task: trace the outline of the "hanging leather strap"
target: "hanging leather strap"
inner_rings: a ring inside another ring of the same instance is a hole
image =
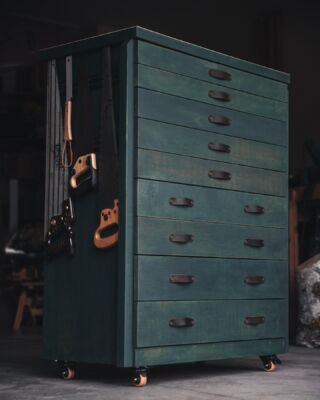
[[[111,62],[111,51],[109,46],[102,50],[102,70],[103,74],[101,100],[101,116],[100,139],[99,164],[99,201],[99,217],[100,223],[94,234],[94,245],[98,248],[108,248],[117,244],[118,240],[119,207],[118,194],[118,159],[117,142],[113,100]]]

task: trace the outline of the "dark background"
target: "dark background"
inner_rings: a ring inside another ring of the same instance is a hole
[[[237,57],[291,73],[290,100],[290,174],[305,170],[312,162],[304,147],[305,138],[318,138],[319,113],[320,61],[319,43],[320,33],[320,5],[318,1],[307,0],[301,1],[249,0],[235,1],[102,1],[92,0],[87,2],[73,1],[44,1],[2,1],[0,8],[0,245],[2,249],[10,236],[12,230],[27,223],[41,222],[43,217],[44,185],[45,88],[46,67],[38,61],[37,51],[43,48],[134,25],[138,25]],[[16,192],[8,190],[13,179],[18,183],[18,209],[9,211]],[[2,292],[0,283],[0,325],[6,309],[5,301],[1,301]],[[8,259],[1,254],[0,267],[7,265]],[[7,313],[7,321],[11,322],[12,317],[10,309]]]

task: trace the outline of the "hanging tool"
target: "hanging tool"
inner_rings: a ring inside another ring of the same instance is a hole
[[[68,168],[72,165],[73,161],[72,133],[72,79],[67,77],[72,77],[72,57],[68,56],[66,59],[66,97],[64,117],[64,140],[63,144],[61,161],[64,168]]]
[[[94,244],[98,249],[108,248],[116,245],[118,241],[119,209],[118,190],[118,159],[117,142],[115,122],[112,85],[111,62],[111,52],[110,47],[103,48],[102,63],[102,70],[105,75],[102,81],[101,110],[100,142],[99,157],[99,193],[98,195],[100,223],[94,234]]]

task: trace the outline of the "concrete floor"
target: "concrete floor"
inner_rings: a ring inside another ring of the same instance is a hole
[[[131,400],[147,399],[194,400],[230,399],[245,400],[282,400],[286,399],[309,400],[320,400],[320,349],[308,349],[296,347],[291,347],[290,352],[281,357],[283,363],[274,373],[267,373],[262,370],[262,366],[258,358],[248,359],[226,360],[205,363],[153,368],[148,374],[149,384],[143,388],[135,388],[130,385],[131,373],[125,370],[117,370],[101,366],[80,365],[77,370],[77,379],[72,381],[64,381],[58,377],[57,371],[52,363],[41,359],[41,338],[34,336],[0,337],[0,400],[55,400],[59,399],[90,400]]]

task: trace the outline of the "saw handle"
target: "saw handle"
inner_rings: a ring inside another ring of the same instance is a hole
[[[100,216],[100,224],[95,232],[94,237],[94,245],[99,249],[112,247],[116,245],[118,241],[118,232],[112,234],[104,237],[100,235],[108,229],[114,226],[118,226],[119,222],[119,200],[114,198],[114,207],[111,209],[106,208],[101,211]]]
[[[65,102],[65,109],[64,132],[64,139],[62,153],[62,166],[65,168],[70,168],[73,162],[72,134],[72,126],[71,122],[72,114],[72,102],[73,101],[69,100]]]

